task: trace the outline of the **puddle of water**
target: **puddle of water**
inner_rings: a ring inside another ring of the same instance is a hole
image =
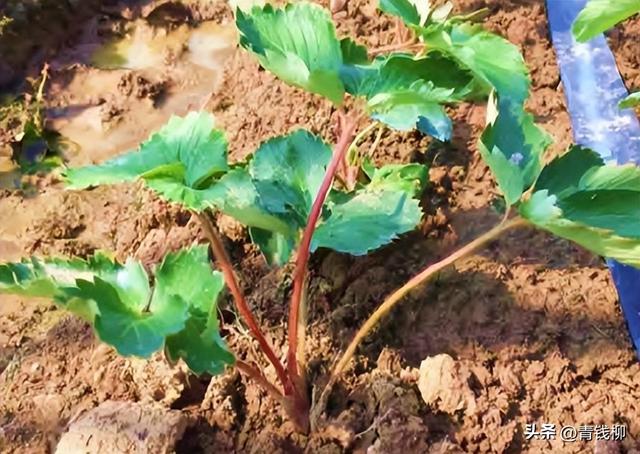
[[[145,22],[137,23],[130,36],[119,42],[112,42],[93,54],[92,60],[100,59],[102,67],[119,66],[119,69],[108,70],[95,68],[85,71],[78,71],[68,85],[56,95],[64,98],[65,94],[81,94],[86,99],[98,99],[114,95],[122,111],[111,121],[103,122],[103,107],[98,105],[72,105],[52,110],[48,114],[50,125],[67,140],[63,149],[70,166],[82,165],[103,160],[130,149],[134,149],[154,131],[164,124],[172,114],[183,115],[190,110],[198,109],[220,83],[225,62],[233,53],[236,41],[236,32],[232,24],[224,26],[209,20],[194,28],[183,25],[170,32],[150,28]],[[171,81],[159,105],[155,106],[148,100],[119,96],[118,86],[123,76],[131,70],[151,81],[158,80],[159,75],[168,74]],[[167,64],[168,54],[178,58]]]
[[[131,25],[131,31],[127,37],[109,42],[94,52],[89,61],[96,67],[103,69],[143,69],[163,66],[164,56],[170,54],[179,55],[190,34],[190,28],[186,25],[182,25],[171,31],[149,27],[145,21],[139,20]]]
[[[222,26],[214,22],[205,22],[191,32],[188,42],[188,50],[187,57],[189,61],[196,65],[212,70],[219,74],[225,61],[235,46],[236,40],[236,29],[232,26]]]

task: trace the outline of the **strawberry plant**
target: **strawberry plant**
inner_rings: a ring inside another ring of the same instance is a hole
[[[502,192],[507,207],[502,223],[441,261],[429,266],[388,297],[363,325],[333,369],[330,379],[315,407],[311,423],[322,410],[333,385],[343,371],[362,340],[407,293],[445,268],[515,227],[533,226],[574,241],[595,252],[640,267],[640,170],[633,166],[606,166],[594,152],[576,146],[544,167],[542,155],[551,140],[524,109],[530,83],[522,57],[515,47],[469,20],[478,16],[450,16],[450,7],[418,9],[407,0],[382,0],[381,10],[400,17],[414,36],[403,48],[421,47],[419,55],[396,51],[371,58],[367,49],[348,38],[339,40],[329,14],[318,6],[302,2],[280,8],[267,5],[236,13],[241,45],[254,54],[262,66],[287,83],[325,97],[340,108],[333,149],[320,138],[302,129],[263,142],[248,160],[230,163],[226,138],[209,113],[193,111],[183,118],[175,117],[134,151],[97,165],[67,170],[65,177],[69,189],[141,180],[162,198],[178,204],[198,216],[219,271],[211,269],[207,248],[198,245],[167,255],[155,269],[152,285],[144,266],[132,259],[120,264],[103,251],[85,259],[32,259],[0,265],[0,291],[48,298],[91,323],[99,339],[113,346],[120,354],[146,357],[162,348],[169,361],[183,360],[195,374],[216,374],[233,365],[253,379],[278,401],[301,431],[309,430],[310,405],[305,374],[304,341],[306,319],[305,298],[307,263],[311,253],[320,248],[360,256],[389,243],[418,224],[422,214],[418,200],[427,181],[427,168],[419,164],[391,164],[376,168],[357,146],[376,126],[402,130],[417,129],[442,141],[450,137],[452,127],[444,105],[490,96],[488,124],[480,140],[480,150]],[[288,320],[288,351],[284,363],[269,343],[248,304],[214,221],[215,211],[227,214],[246,226],[251,239],[271,266],[295,261]],[[216,305],[225,283],[240,316],[275,370],[279,384],[271,383],[260,368],[241,359],[224,342]],[[347,94],[355,98],[354,111],[346,112],[343,103]],[[374,121],[356,134],[357,126],[365,115]]]

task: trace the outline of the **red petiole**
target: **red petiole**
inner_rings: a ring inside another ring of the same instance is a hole
[[[243,293],[238,284],[233,267],[215,226],[208,213],[205,212],[198,215],[206,235],[210,242],[213,254],[224,276],[225,282],[229,289],[236,304],[239,313],[247,325],[251,333],[258,342],[260,348],[267,357],[274,367],[279,378],[285,390],[285,394],[289,394],[293,391],[292,387],[292,383],[287,374],[283,365],[264,336],[250,308],[247,303]]]
[[[340,125],[340,136],[338,140],[330,163],[326,170],[324,178],[314,201],[303,235],[298,251],[296,262],[288,323],[288,340],[289,348],[287,358],[287,371],[294,380],[298,379],[297,354],[299,319],[308,261],[310,256],[310,244],[327,195],[332,185],[338,166],[344,162],[346,153],[353,137],[356,125],[354,120],[341,116]]]
[[[286,369],[263,334],[248,304],[236,278],[231,262],[210,214],[206,212],[198,214],[206,235],[210,242],[213,254],[224,276],[225,281],[235,302],[238,312],[259,344],[260,348],[273,366],[284,390],[284,395],[265,378],[261,372],[243,361],[237,361],[236,365],[240,371],[253,379],[272,396],[282,402],[294,422],[302,431],[307,431],[309,424],[309,405],[305,390],[306,386],[298,368],[298,347],[301,340],[301,314],[304,295],[306,273],[310,252],[311,241],[326,198],[337,172],[339,166],[345,162],[345,156],[354,135],[357,120],[341,115],[338,124],[340,133],[331,161],[326,170],[325,175],[314,201],[302,238],[296,261],[288,324],[288,342],[287,365]]]

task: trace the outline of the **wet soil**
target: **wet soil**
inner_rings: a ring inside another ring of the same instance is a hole
[[[442,273],[435,282],[410,294],[359,349],[358,354],[332,395],[319,429],[308,436],[299,435],[270,398],[234,371],[213,378],[189,376],[183,368],[171,368],[158,356],[149,361],[117,357],[111,349],[97,343],[89,327],[47,302],[0,295],[0,451],[5,452],[50,452],[72,419],[107,400],[152,403],[182,412],[190,420],[177,452],[365,452],[369,453],[480,452],[637,452],[640,448],[640,366],[632,349],[609,274],[600,259],[571,244],[528,229],[509,234],[480,253]],[[422,200],[426,216],[419,230],[367,257],[357,258],[321,251],[312,258],[308,352],[310,381],[320,388],[326,380],[330,364],[382,298],[422,268],[487,229],[499,219],[489,206],[498,192],[475,144],[484,124],[484,106],[465,104],[451,110],[455,123],[453,142],[444,146],[414,133],[385,133],[375,156],[376,162],[422,162],[430,165],[430,185]],[[133,254],[151,268],[166,252],[202,239],[198,226],[188,214],[159,200],[137,184],[66,193],[54,174],[30,179],[28,189],[4,189],[0,196],[0,260],[14,260],[27,254],[87,255],[98,248],[114,250],[120,258]],[[242,50],[231,51],[208,106],[228,135],[234,158],[244,158],[263,139],[303,126],[333,141],[335,113],[329,103],[278,82]],[[556,141],[549,155],[560,153],[571,142],[570,125],[541,1],[463,0],[455,3],[460,11],[489,7],[487,26],[520,46],[531,71],[533,85],[528,107]],[[244,231],[225,219],[220,220],[245,290],[275,348],[282,351],[289,280],[285,272],[268,268],[248,241]],[[380,16],[373,1],[348,2],[335,16],[341,34],[351,34],[371,47],[386,45],[398,39],[394,21]],[[526,423],[582,426],[626,424],[627,437],[621,444],[598,441],[525,440]],[[640,21],[634,19],[610,34],[610,42],[629,88],[640,88]],[[119,72],[115,84],[133,81],[132,90],[113,90],[108,102],[125,106],[106,121],[130,126],[141,103],[149,110],[148,96],[135,96],[138,77],[150,78],[144,69]],[[69,79],[95,80],[85,65],[71,65],[54,72],[48,102],[57,107],[75,103],[84,94]],[[250,360],[255,360],[255,347],[233,316],[229,300],[222,303],[229,343]],[[84,148],[70,158],[71,165],[99,160],[121,151],[105,150],[97,157]],[[207,17],[222,24],[232,19],[229,8],[216,2],[216,13]],[[179,80],[168,68],[165,80]]]

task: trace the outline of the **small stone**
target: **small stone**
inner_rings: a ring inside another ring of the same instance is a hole
[[[420,374],[418,382],[418,387],[425,403],[451,415],[460,410],[466,410],[472,413],[476,407],[475,397],[468,384],[469,372],[461,370],[460,365],[451,356],[443,354],[424,359],[420,366]]]
[[[69,425],[68,431],[62,436],[56,448],[55,454],[84,454],[88,452],[107,452],[113,454],[167,454],[175,451],[176,444],[182,437],[188,425],[188,418],[179,411],[165,409],[161,405],[126,402],[106,401],[99,406],[83,414]]]

